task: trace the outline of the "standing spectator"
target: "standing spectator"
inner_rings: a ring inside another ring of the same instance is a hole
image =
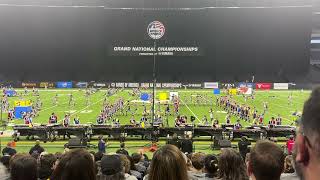
[[[14,156],[13,156],[11,160],[10,161],[10,168],[11,180],[37,180],[37,162],[34,158],[27,154],[18,154]]]
[[[125,149],[125,143],[121,142],[123,143],[120,143],[120,149],[119,149],[115,152],[118,154],[129,155],[128,151],[126,150]]]
[[[151,162],[150,171],[149,175],[144,178],[146,180],[188,180],[186,161],[181,152],[176,146],[172,145],[165,145],[156,151]]]
[[[227,149],[222,149],[221,155],[219,156],[218,167],[219,171],[218,178],[224,180],[247,180],[249,179],[247,174],[245,164],[240,154],[241,153],[239,153],[233,149],[229,148],[225,148]]]
[[[250,140],[249,142],[246,136],[242,136],[241,139],[242,140],[238,142],[239,151],[243,159],[245,160],[246,154],[249,153],[250,150],[248,146],[252,144],[251,143]]]
[[[181,151],[185,153],[191,154],[193,151],[193,143],[191,139],[190,140],[190,135],[186,135],[185,137],[186,138],[182,140],[181,145]]]
[[[44,148],[40,146],[40,142],[41,141],[37,140],[35,146],[32,147],[29,152],[30,155],[34,153],[36,153],[40,155],[43,151],[44,153]]]
[[[14,155],[17,153],[15,149],[11,147],[11,142],[8,142],[6,147],[2,150],[2,154],[5,155],[13,156]]]
[[[103,136],[100,136],[99,138],[98,147],[98,151],[104,153],[106,152],[106,145],[107,145],[103,138]]]
[[[289,156],[290,154],[291,156],[292,152],[294,144],[294,137],[292,136],[291,135],[289,139],[286,143],[286,145]]]
[[[309,99],[305,102],[301,119],[296,135],[295,146],[294,146],[296,154],[293,153],[295,158],[296,164],[295,166],[297,174],[303,179],[308,180],[318,180],[320,176],[320,140],[319,142],[320,134],[320,87],[313,90]]]
[[[96,180],[96,174],[94,161],[90,153],[83,149],[75,149],[71,150],[65,154],[60,158],[59,162],[54,170],[51,178],[49,179],[56,180]]]
[[[261,180],[279,180],[284,168],[284,161],[285,157],[283,152],[281,148],[274,143],[269,141],[260,141],[251,149],[247,170],[249,175],[252,179]]]

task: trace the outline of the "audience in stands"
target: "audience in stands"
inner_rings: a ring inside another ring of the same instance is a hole
[[[5,155],[13,156],[13,155],[17,153],[15,149],[11,147],[13,146],[12,145],[11,142],[8,142],[6,147],[2,150],[2,154]]]
[[[279,180],[284,168],[284,161],[285,157],[283,151],[279,146],[272,142],[268,141],[258,141],[256,145],[251,149],[250,154],[247,170],[250,177],[254,180]]]
[[[96,174],[94,160],[91,155],[90,153],[83,149],[73,149],[75,150],[71,150],[63,155],[62,156],[59,160],[56,167],[53,172],[52,177],[49,179],[56,180],[96,180]]]
[[[38,160],[38,166],[37,170],[38,178],[40,180],[46,180],[50,178],[54,168],[55,164],[55,163],[57,160],[56,156],[55,156],[52,154],[46,154],[44,155],[40,155],[39,159]]]
[[[30,155],[34,154],[38,154],[39,156],[43,151],[44,153],[44,148],[40,146],[40,142],[41,141],[37,140],[35,146],[32,147],[29,152]]]
[[[301,120],[297,129],[296,137],[293,156],[296,162],[295,166],[297,174],[303,179],[308,180],[318,180],[320,176],[320,87],[318,87],[313,90],[309,99],[305,102],[302,115]]]
[[[216,156],[212,155],[207,155],[204,160],[205,167],[204,168],[205,175],[206,179],[213,179],[213,178],[217,177],[218,167],[218,160]]]
[[[11,159],[9,165],[10,170],[11,180],[37,180],[37,161],[33,157],[28,154],[15,154]]]
[[[133,153],[132,156],[133,162],[136,170],[143,174],[145,173],[147,169],[144,162],[144,156],[143,156],[139,153]]]
[[[189,173],[192,178],[199,179],[203,179],[205,177],[205,173],[203,173],[204,169],[205,158],[205,154],[203,153],[198,153],[200,152],[191,154],[191,162],[193,167],[191,171],[189,171]]]
[[[229,148],[225,148],[227,149],[222,149],[222,151],[219,157],[218,164],[219,173],[218,174],[218,178],[224,180],[247,180],[249,179],[247,174],[246,171],[246,167],[244,162],[240,154],[236,150]]]
[[[129,155],[128,151],[126,150],[125,149],[125,143],[121,142],[123,143],[120,143],[120,149],[119,149],[115,152],[118,154]]]

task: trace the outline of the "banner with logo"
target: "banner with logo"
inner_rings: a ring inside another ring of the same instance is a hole
[[[204,88],[209,89],[218,89],[219,87],[219,83],[217,82],[204,82]]]
[[[139,83],[126,83],[126,87],[131,88],[138,88],[139,87]]]
[[[256,89],[259,90],[270,90],[272,87],[272,83],[256,83]]]
[[[120,88],[125,88],[125,86],[126,88],[125,83],[115,83],[115,87]]]
[[[39,87],[42,88],[46,88],[44,87],[50,88],[54,88],[55,86],[56,85],[52,82],[40,82]]]
[[[140,87],[145,88],[149,88],[149,86],[150,88],[149,83],[140,83]]]
[[[202,88],[202,84],[200,83],[184,83],[183,82],[182,87],[191,88]]]
[[[161,83],[156,83],[156,88],[161,88]],[[153,87],[153,83],[149,83],[149,87]]]
[[[37,87],[37,83],[35,82],[22,82],[21,86],[24,87],[30,88]]]
[[[274,83],[273,85],[273,89],[282,90],[288,90],[289,88],[289,84],[287,83]]]
[[[181,88],[182,86],[182,84],[180,83],[162,83],[162,88]]]
[[[254,84],[252,83],[241,82],[239,83],[238,84],[238,88],[246,87],[251,88],[255,87],[254,86]]]
[[[107,84],[105,83],[96,82],[91,85],[96,88],[100,88],[107,87]]]
[[[88,82],[77,82],[75,85],[75,87],[80,88],[87,88],[88,86]]]
[[[236,83],[220,83],[219,86],[220,84],[220,89],[226,89],[235,88],[236,87]]]
[[[66,82],[56,82],[56,87],[59,88],[72,88],[72,84],[74,84],[70,81]]]

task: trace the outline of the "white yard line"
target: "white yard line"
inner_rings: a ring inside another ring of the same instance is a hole
[[[186,103],[183,103],[185,102],[181,99],[180,98],[181,101],[193,115],[202,125],[203,121],[199,119],[197,115],[195,115],[195,114],[189,107]]]

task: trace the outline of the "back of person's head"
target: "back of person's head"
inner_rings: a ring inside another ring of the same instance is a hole
[[[165,145],[159,149],[155,152],[152,160],[151,163],[150,171],[148,179],[151,180],[164,180],[162,179],[171,180],[184,180],[188,179],[186,162],[181,152],[176,146],[172,145]]]
[[[256,145],[251,149],[248,165],[248,172],[251,177],[252,173],[256,179],[259,180],[276,180],[280,179],[280,176],[283,171],[284,167],[284,161],[285,157],[283,152],[281,148],[274,143],[269,141],[258,141]]]
[[[205,160],[204,162],[205,157],[205,154],[199,152],[197,153],[193,153],[191,156],[191,161],[194,168],[198,170],[201,170],[204,166]]]
[[[11,156],[9,155],[5,155],[1,157],[0,161],[8,170],[9,168],[9,164]]]
[[[212,155],[207,155],[204,160],[205,167],[205,171],[208,173],[215,175],[217,173],[218,167],[218,160],[216,156]]]
[[[36,159],[35,159],[28,154],[17,154],[11,158],[10,163],[10,168],[11,180],[37,180],[37,163]]]
[[[244,163],[243,159],[239,153],[233,149],[229,148],[224,148],[226,149],[222,149],[222,151],[219,157],[218,164],[219,173],[218,177],[221,179],[226,180],[247,180],[248,178],[246,171],[245,163]]]
[[[114,155],[105,155],[101,160],[101,171],[103,175],[103,179],[108,180],[121,180],[125,179],[123,169],[123,165],[122,167],[120,156],[116,154]]]
[[[39,159],[38,168],[38,178],[41,179],[48,179],[52,175],[53,169],[54,166],[57,159],[54,154],[44,154],[46,155],[41,155]]]
[[[95,166],[94,161],[90,153],[83,149],[74,149],[62,155],[57,166],[53,172],[52,178],[50,179],[59,180],[94,180],[96,179]]]
[[[94,156],[95,161],[100,161],[101,160],[103,156],[103,152],[99,151],[95,153]]]
[[[143,156],[139,153],[134,153],[132,154],[132,158],[134,162],[135,163],[141,162],[140,161],[142,157]]]
[[[284,173],[294,173],[294,171],[295,171],[293,166],[294,166],[293,158],[292,155],[289,155],[285,157],[284,168]]]
[[[119,156],[121,161],[122,168],[124,173],[128,173],[129,175],[130,171],[130,166],[131,168],[130,160],[126,157],[128,156],[120,154]]]

